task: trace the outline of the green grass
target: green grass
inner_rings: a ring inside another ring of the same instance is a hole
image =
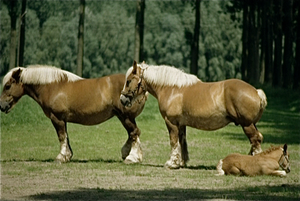
[[[263,150],[273,145],[282,145],[287,142],[291,160],[291,172],[284,178],[267,176],[253,177],[239,177],[229,176],[217,177],[215,167],[219,160],[229,154],[235,152],[246,154],[251,147],[241,128],[231,124],[220,130],[210,132],[187,128],[187,137],[190,159],[187,168],[176,170],[168,170],[163,167],[170,154],[169,138],[165,124],[159,113],[157,102],[151,95],[147,101],[144,111],[137,119],[137,123],[142,132],[141,138],[144,161],[140,164],[126,165],[122,162],[120,150],[127,138],[126,132],[116,117],[97,126],[85,126],[73,124],[68,124],[68,131],[74,155],[71,162],[66,164],[60,164],[53,162],[59,151],[59,144],[54,128],[39,106],[30,97],[23,97],[10,114],[1,114],[1,199],[59,200],[130,200],[134,199],[143,200],[166,200],[209,199],[240,200],[299,200],[300,196],[300,96],[299,91],[284,90],[267,88],[268,105],[261,120],[257,126],[264,136]]]

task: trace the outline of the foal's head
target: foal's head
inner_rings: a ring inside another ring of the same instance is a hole
[[[13,107],[24,94],[24,90],[22,82],[20,80],[20,76],[22,72],[22,68],[18,68],[5,76],[3,84],[3,89],[2,93],[0,97],[0,108],[2,112],[9,113]]]
[[[290,171],[290,167],[289,156],[287,149],[287,144],[284,144],[284,146],[276,147],[272,147],[269,149],[257,155],[264,155],[274,159],[278,161],[278,163],[283,170],[287,173],[291,172]]]
[[[126,76],[126,78],[123,90],[122,90],[120,98],[122,104],[127,107],[131,107],[133,103],[141,97],[145,96],[146,91],[146,85],[144,80],[142,76],[142,69],[137,64],[134,60],[133,67],[128,70]]]
[[[290,167],[289,156],[287,149],[287,145],[286,143],[283,147],[283,152],[280,158],[278,164],[279,162],[280,167],[287,173],[291,172],[290,171]]]

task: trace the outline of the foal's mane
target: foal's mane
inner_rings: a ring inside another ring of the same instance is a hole
[[[147,82],[160,86],[175,86],[179,87],[188,86],[195,84],[195,83],[201,81],[194,75],[188,74],[176,68],[171,66],[161,65],[156,66],[154,65],[149,65],[142,63],[144,64],[137,65],[142,69],[144,78]]]
[[[270,148],[260,153],[259,155],[265,155],[270,153],[279,149],[282,149],[283,150],[282,146],[271,146]]]
[[[69,72],[52,66],[38,65],[31,65],[26,68],[22,67],[18,67],[14,68],[7,73],[3,79],[3,84],[4,86],[6,82],[8,82],[12,75],[15,70],[21,69],[20,79],[22,83],[27,84],[49,84],[55,82],[60,82],[64,81],[73,82],[82,78],[74,74]]]

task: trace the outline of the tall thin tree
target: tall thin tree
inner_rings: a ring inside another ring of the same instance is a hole
[[[78,45],[77,62],[77,75],[82,76],[83,66],[84,48],[84,25],[85,7],[85,0],[80,0],[80,11],[79,18],[78,35]]]
[[[200,6],[201,0],[195,0],[195,22],[194,31],[193,40],[191,44],[191,60],[190,73],[196,75],[198,74],[198,66],[199,48],[199,42],[200,24]]]
[[[292,73],[293,53],[293,9],[292,11],[293,4],[293,0],[285,0],[284,3],[284,21],[283,25],[284,35],[284,53],[282,69],[283,87],[287,88],[292,86]]]
[[[4,2],[7,4],[11,22],[10,24],[11,26],[10,41],[10,56],[9,69],[11,69],[15,67],[16,65],[16,60],[17,42],[17,32],[16,27],[17,19],[18,1],[16,0],[9,0]]]
[[[26,6],[27,0],[22,0],[21,14],[20,17],[20,26],[19,41],[18,54],[18,58],[17,65],[19,66],[23,66],[24,51],[25,41],[25,24]]]
[[[144,28],[144,16],[145,4],[145,0],[137,0],[136,5],[136,19],[135,30],[135,34],[134,59],[135,61],[139,62],[143,61],[143,46]]]
[[[281,86],[282,74],[282,67],[281,69],[282,61],[282,46],[283,48],[282,41],[283,34],[282,31],[282,17],[283,15],[282,10],[283,0],[278,0],[274,1],[274,11],[275,15],[274,24],[274,31],[275,37],[274,42],[275,40],[274,59],[273,78],[272,85],[278,87],[276,86]]]
[[[300,86],[300,3],[298,2],[299,3],[297,7],[297,12],[298,10],[297,17],[297,23],[296,27],[297,31],[296,40],[296,51],[294,72],[293,81],[293,88],[296,89]]]

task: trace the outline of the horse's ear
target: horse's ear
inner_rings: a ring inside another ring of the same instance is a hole
[[[19,80],[20,82],[20,76],[22,71],[20,67],[19,69],[15,70],[12,74],[12,78],[14,78],[18,84]]]
[[[134,59],[133,66],[133,68],[132,73],[135,74],[137,73],[137,63]]]
[[[283,148],[285,153],[287,152],[287,144],[284,144]]]

